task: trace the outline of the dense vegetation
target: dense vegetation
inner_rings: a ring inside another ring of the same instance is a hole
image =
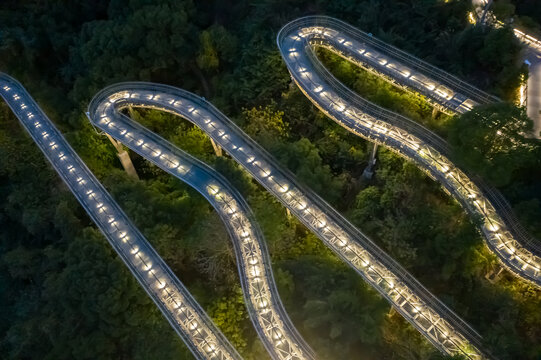
[[[434,108],[423,95],[415,92],[409,91],[405,88],[400,88],[394,84],[387,81],[379,75],[369,70],[355,65],[350,62],[345,61],[339,56],[325,49],[319,49],[319,58],[322,62],[333,74],[339,80],[364,98],[386,109],[399,113],[408,118],[420,123],[426,127],[430,128],[441,136],[445,135],[451,116],[444,113]]]
[[[91,129],[83,113],[92,95],[104,86],[122,80],[146,80],[172,84],[203,95],[233,119],[303,181],[351,219],[482,334],[489,348],[502,359],[537,359],[541,354],[540,292],[505,273],[495,285],[485,280],[486,273],[499,270],[496,260],[486,250],[473,224],[460,207],[414,166],[381,148],[376,176],[371,182],[361,179],[371,145],[350,134],[317,111],[292,84],[274,43],[275,34],[287,21],[306,14],[319,13],[337,17],[467,79],[505,98],[512,98],[521,70],[516,63],[519,48],[508,29],[495,30],[467,27],[466,15],[470,1],[403,0],[399,1],[340,0],[334,1],[216,1],[132,0],[70,1],[6,0],[0,12],[0,68],[23,83],[87,163],[242,354],[251,359],[267,358],[245,311],[232,249],[220,220],[199,194],[132,154],[140,180],[129,179],[122,170],[111,145]],[[0,324],[2,355],[15,359],[126,359],[191,358],[190,354],[28,138],[3,102],[0,108]],[[275,275],[286,309],[302,334],[322,358],[405,359],[437,359],[442,357],[356,275],[227,157],[216,158],[204,133],[184,121],[151,111],[133,111],[132,116],[222,172],[247,197],[264,232],[271,253]],[[462,118],[450,119],[433,111],[423,100],[398,90],[331,57],[337,75],[352,82],[346,84],[374,100],[448,134],[458,149],[472,148],[482,161],[471,164],[459,151],[456,158],[500,187],[509,197],[532,229],[541,211],[538,165],[537,146],[521,138],[523,112],[510,107],[481,109]],[[520,146],[496,148],[495,134],[504,122]],[[467,144],[461,134],[473,131],[480,135]],[[493,170],[507,168],[503,179]],[[491,158],[483,157],[492,148]]]
[[[490,8],[500,20],[511,23],[525,30],[536,37],[539,37],[541,28],[541,8],[539,8],[538,3],[534,0],[495,0]]]

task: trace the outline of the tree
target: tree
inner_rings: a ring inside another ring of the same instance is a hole
[[[287,168],[295,173],[297,177],[317,193],[321,195],[326,199],[332,203],[336,203],[341,195],[345,182],[345,177],[334,176],[331,171],[329,165],[324,165],[317,149],[308,139],[303,138],[292,144],[283,144],[278,146],[274,152],[278,158]]]
[[[196,59],[197,63],[201,69],[209,72],[213,72],[217,71],[220,65],[220,61],[227,63],[231,63],[235,58],[237,43],[237,39],[222,26],[218,25],[212,25],[211,27],[203,31],[199,36],[200,44],[200,49]]]
[[[0,68],[21,80],[35,98],[201,304],[227,326],[228,334],[247,343],[242,356],[259,360],[267,356],[245,316],[239,295],[234,255],[221,219],[197,192],[140,157],[133,158],[142,180],[133,182],[122,173],[113,147],[90,127],[84,115],[89,99],[104,86],[120,80],[148,80],[167,83],[201,94],[234,119],[258,141],[297,172],[302,181],[340,206],[340,210],[401,262],[432,291],[473,325],[503,358],[537,359],[541,325],[539,292],[503,273],[500,282],[491,285],[483,276],[496,263],[462,209],[415,167],[380,149],[376,176],[369,184],[357,180],[366,164],[370,144],[352,135],[326,117],[295,87],[276,47],[276,33],[288,20],[310,13],[327,13],[505,98],[515,90],[519,76],[518,45],[510,29],[470,28],[466,22],[469,1],[359,0],[232,1],[116,0],[82,1],[4,0],[0,12]],[[17,359],[158,358],[192,358],[189,353],[95,228],[89,230],[90,220],[4,105],[0,107],[0,330],[0,350],[4,357]],[[254,183],[227,158],[215,159],[208,136],[188,122],[157,111],[135,111],[131,114],[149,128],[222,171],[245,192],[266,237],[288,314],[320,357],[383,359],[442,359],[416,331],[396,314],[386,315],[389,306],[295,218],[287,217],[283,206]],[[360,94],[444,132],[445,116],[433,113],[421,97],[412,96],[339,60],[334,74]],[[538,229],[541,166],[517,168],[504,191],[533,229]],[[516,0],[517,12],[539,19],[539,5],[529,0]]]
[[[248,320],[249,318],[241,289],[238,285],[233,290],[229,296],[220,298],[214,301],[208,312],[213,321],[227,337],[232,343],[237,350],[241,353],[246,353],[247,343],[246,339],[247,327],[252,327]]]
[[[453,153],[457,160],[467,168],[477,173],[496,186],[504,186],[516,178],[516,174],[522,168],[534,168],[539,162],[539,146],[532,140],[525,137],[531,132],[533,123],[527,116],[524,108],[520,108],[504,103],[498,103],[491,105],[476,107],[471,111],[456,117],[449,127],[449,140],[453,147]]]
[[[249,135],[265,148],[272,149],[275,144],[286,139],[288,135],[288,124],[283,120],[284,112],[275,109],[274,105],[266,105],[268,106],[248,109],[244,109],[242,115],[242,124],[247,134]]]
[[[493,11],[494,15],[499,19],[504,21],[508,19],[514,15],[515,11],[515,6],[508,0],[496,0],[498,1],[494,1],[490,10]]]

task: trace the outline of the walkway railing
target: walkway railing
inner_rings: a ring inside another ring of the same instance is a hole
[[[293,174],[280,166],[276,160],[217,109],[200,97],[174,87],[156,84],[131,82],[114,85],[101,91],[90,103],[88,117],[94,126],[116,139],[164,170],[195,188],[208,200],[222,218],[234,245],[242,287],[251,319],[268,352],[276,359],[312,359],[315,355],[289,320],[276,289],[263,237],[250,209],[240,194],[212,169],[121,113],[125,107],[141,107],[164,111],[186,118],[204,131],[342,259],[354,269],[435,346],[445,353],[462,355],[470,359],[479,359],[492,356],[484,349],[480,335],[418,282],[414,277],[315,193],[298,182]],[[401,84],[424,94],[441,106],[456,112],[469,111],[473,106],[498,100],[453,76],[344,23],[327,17],[306,17],[288,24],[279,33],[277,42],[292,77],[307,97],[327,115],[350,131],[389,148],[414,162],[436,180],[473,215],[482,219],[481,229],[489,247],[516,274],[540,286],[540,259],[512,234],[516,224],[505,220],[513,217],[504,198],[497,192],[460,170],[448,159],[450,151],[444,140],[411,120],[381,108],[359,97],[344,86],[323,67],[313,52],[313,46],[324,46],[355,63],[371,68]],[[58,173],[137,279],[196,357],[210,359],[236,359],[240,356],[77,155],[50,121],[20,84],[6,75],[0,75],[0,93]]]

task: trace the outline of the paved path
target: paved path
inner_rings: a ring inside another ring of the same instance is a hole
[[[202,98],[177,88],[157,84],[132,82],[115,85],[102,90],[90,103],[88,116],[93,125],[200,192],[219,213],[232,239],[248,311],[259,336],[272,358],[288,360],[313,359],[315,355],[294,328],[282,306],[274,284],[270,262],[261,233],[246,202],[226,180],[207,166],[120,113],[124,107],[142,107],[170,112],[191,121],[205,132],[310,230],[382,295],[396,310],[442,352],[461,355],[474,360],[491,357],[483,348],[480,335],[426,289],[393,259],[315,193],[302,185],[271,156],[224,115]],[[452,112],[464,113],[474,106],[499,100],[453,76],[335,19],[324,17],[308,17],[293,21],[279,32],[277,43],[292,77],[308,98],[332,119],[353,133],[389,148],[414,162],[434,178],[474,216],[482,220],[481,230],[488,246],[513,273],[541,286],[540,259],[512,235],[512,226],[497,200],[484,185],[474,182],[448,159],[448,147],[444,140],[413,121],[378,107],[346,89],[323,68],[309,48],[322,45],[354,63],[371,69],[390,81],[426,95],[431,101]],[[90,171],[22,86],[7,75],[0,75],[0,93],[58,173],[137,279],[198,359],[236,359],[240,356]]]

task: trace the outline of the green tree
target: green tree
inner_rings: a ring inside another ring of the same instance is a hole
[[[497,186],[502,186],[511,182],[521,168],[533,167],[537,164],[539,148],[533,140],[526,138],[532,131],[532,122],[526,115],[524,108],[518,108],[505,103],[492,104],[484,107],[476,107],[471,111],[455,118],[449,128],[449,139],[453,147],[456,159],[465,166]]]
[[[303,138],[292,144],[283,144],[276,148],[275,153],[279,160],[289,169],[295,173],[297,177],[317,193],[321,195],[332,203],[336,203],[341,195],[345,182],[345,178],[334,176],[331,171],[329,165],[324,165],[317,149],[308,139]]]
[[[269,105],[268,106],[248,109],[244,109],[242,115],[242,123],[246,133],[267,149],[272,149],[275,144],[286,139],[288,135],[288,124],[283,119],[284,113],[283,111],[275,110],[275,106]]]
[[[490,10],[493,11],[495,16],[499,19],[504,21],[513,16],[515,12],[515,6],[508,0],[497,0],[495,1],[494,1]]]
[[[227,63],[231,63],[235,58],[237,47],[237,39],[222,26],[218,25],[214,25],[209,28],[201,32],[199,37],[200,43],[200,49],[196,59],[197,63],[202,70],[212,72],[217,71],[220,65],[220,61]]]

